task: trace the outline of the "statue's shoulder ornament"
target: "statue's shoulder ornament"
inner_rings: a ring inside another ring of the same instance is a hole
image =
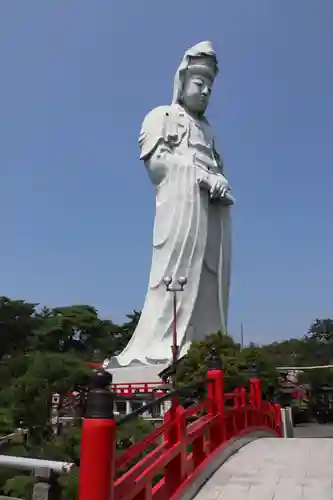
[[[171,147],[169,148],[175,147],[180,144],[188,129],[188,121],[184,112],[176,105],[168,105],[155,108],[147,114],[142,123],[139,139],[140,151],[140,159],[145,160],[153,153],[159,143],[163,142]]]

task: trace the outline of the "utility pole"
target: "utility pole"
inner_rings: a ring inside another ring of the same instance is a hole
[[[244,347],[244,336],[243,327],[243,323],[241,323],[241,349],[245,348]]]

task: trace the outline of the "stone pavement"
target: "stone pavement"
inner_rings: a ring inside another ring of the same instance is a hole
[[[207,482],[200,490],[194,499],[198,500],[333,500],[333,439],[327,438],[298,438],[290,439],[264,438],[250,443],[229,459]]]
[[[333,424],[329,423],[322,425],[315,422],[299,424],[294,428],[294,438],[333,438]]]

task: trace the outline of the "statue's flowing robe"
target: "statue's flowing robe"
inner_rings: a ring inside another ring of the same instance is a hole
[[[134,363],[161,363],[169,361],[171,357],[173,311],[172,304],[172,294],[166,291],[163,278],[170,275],[177,284],[177,279],[182,276],[187,277],[188,282],[183,292],[177,293],[177,332],[180,355],[185,354],[191,341],[203,339],[207,334],[219,331],[225,332],[226,328],[229,294],[231,248],[229,208],[217,201],[211,202],[208,191],[199,187],[198,178],[201,174],[210,173],[214,175],[219,172],[218,155],[216,151],[208,122],[203,122],[206,138],[202,135],[195,122],[189,118],[180,106],[173,105],[155,109],[146,117],[140,135],[141,159],[147,159],[158,145],[169,144],[171,139],[176,154],[169,155],[166,166],[166,174],[156,189],[156,212],[154,225],[152,262],[148,290],[140,321],[130,342],[116,360],[119,365],[124,366]],[[205,147],[210,150],[210,158],[206,161]],[[212,164],[216,172],[209,171],[208,163]]]

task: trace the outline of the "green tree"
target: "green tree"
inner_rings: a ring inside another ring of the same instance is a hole
[[[126,315],[128,320],[122,326],[118,326],[116,335],[114,337],[114,342],[112,345],[111,354],[117,354],[123,350],[126,346],[130,340],[140,319],[141,313],[133,309],[133,312]]]
[[[115,324],[110,320],[102,320],[94,307],[83,305],[51,308],[39,306],[22,300],[12,300],[6,297],[0,297],[0,330],[2,341],[0,348],[0,436],[12,432],[16,426],[24,426],[29,428],[29,439],[25,445],[8,445],[6,452],[18,456],[25,455],[52,459],[73,461],[78,459],[81,432],[79,427],[74,427],[59,437],[54,437],[50,431],[50,408],[51,396],[53,392],[65,394],[75,386],[84,384],[92,370],[85,365],[84,360],[102,360],[107,355],[114,354],[123,349],[132,335],[140,317],[140,312],[134,311],[128,315],[126,322],[122,325]],[[34,480],[29,474],[18,474],[19,471],[0,469],[0,492],[25,498],[31,491]],[[153,428],[140,419],[120,429],[117,441],[119,450],[123,443],[136,442]],[[74,500],[77,496],[77,473],[60,478],[64,487],[63,500]]]
[[[140,441],[148,434],[154,429],[153,423],[143,420],[140,416],[134,420],[129,422],[122,425],[117,428],[116,445],[118,452],[120,452],[128,448],[132,444]]]
[[[225,372],[225,386],[227,393],[235,387],[245,381],[244,368],[245,370],[244,360],[240,354],[240,346],[234,342],[231,337],[218,333],[209,335],[205,340],[197,342],[193,342],[185,358],[181,360],[177,369],[177,381],[179,385],[185,385],[202,380],[206,377],[211,353],[213,347],[217,350],[221,357],[223,368]]]
[[[85,305],[76,305],[67,307],[58,307],[51,310],[43,310],[39,315],[42,320],[38,329],[34,332],[35,348],[45,351],[60,352],[74,352],[81,356],[85,357],[93,355],[94,351],[101,348],[107,339],[114,334],[116,326],[110,321],[100,319],[95,308]]]
[[[181,361],[177,370],[177,380],[179,385],[186,385],[196,381],[203,380],[206,376],[211,352],[213,347],[217,350],[220,355],[223,369],[225,373],[225,388],[226,392],[230,392],[236,387],[240,385],[247,386],[249,378],[256,376],[260,377],[263,390],[266,391],[273,386],[277,384],[277,377],[276,366],[270,355],[264,347],[260,347],[253,344],[250,347],[242,349],[238,343],[235,343],[231,337],[217,333],[210,335],[203,341],[193,343],[190,348],[185,358]]]
[[[29,475],[25,475],[17,475],[11,478],[6,481],[3,489],[3,493],[8,496],[23,499],[27,499],[32,498],[33,488],[35,482],[35,478]]]
[[[53,392],[65,393],[81,382],[91,372],[81,360],[69,353],[50,353],[37,351],[24,356],[23,363],[26,369],[17,377],[13,378],[9,384],[2,388],[0,392],[0,406],[7,409],[14,423],[18,426],[22,424],[27,427],[36,435],[42,436],[44,432],[49,426],[51,396]]]
[[[320,319],[316,318],[310,327],[307,335],[307,339],[311,340],[317,340],[317,341],[325,344],[329,343],[333,341],[333,320],[329,318]]]
[[[30,340],[39,324],[39,320],[35,315],[35,310],[36,304],[26,302],[22,300],[12,300],[4,296],[0,298],[0,336],[1,340],[0,349],[0,359],[7,358],[16,353],[21,352],[25,352],[29,346]]]

